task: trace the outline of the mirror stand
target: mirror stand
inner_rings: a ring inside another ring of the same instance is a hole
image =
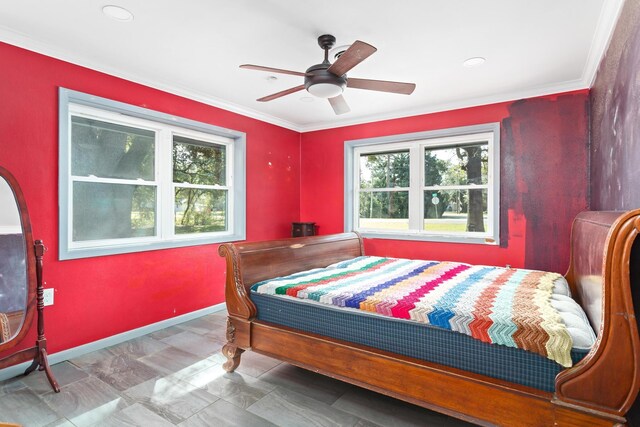
[[[48,360],[46,345],[46,339],[44,335],[44,313],[43,315],[44,304],[42,272],[43,262],[43,256],[46,249],[42,240],[35,240],[34,246],[36,261],[36,278],[37,286],[36,290],[38,325],[38,335],[35,346],[17,352],[12,355],[0,360],[0,368],[23,362],[33,358],[32,364],[25,370],[25,376],[32,372],[37,368],[41,371],[45,371],[47,378],[53,389],[56,393],[60,392],[60,388],[51,370]]]
[[[44,335],[44,321],[43,312],[44,304],[42,272],[43,260],[43,256],[46,249],[43,244],[42,240],[36,240],[34,244],[36,259],[37,296],[38,334],[35,348],[30,349],[36,352],[32,364],[26,370],[24,375],[28,375],[38,367],[40,371],[44,370],[49,381],[55,392],[60,392],[59,385],[54,377],[48,362],[46,346],[46,339]]]

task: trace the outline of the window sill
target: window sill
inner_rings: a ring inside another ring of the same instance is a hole
[[[427,242],[460,243],[467,244],[480,244],[492,246],[496,246],[499,245],[499,239],[495,239],[486,235],[482,236],[460,236],[452,235],[403,232],[388,232],[369,230],[356,230],[365,238],[379,239],[400,240],[420,241]]]
[[[65,260],[87,258],[92,257],[131,253],[194,246],[229,242],[245,240],[246,236],[240,233],[232,234],[230,233],[213,236],[194,237],[176,238],[171,240],[140,242],[99,246],[72,248],[67,250],[61,246],[59,249],[59,260]]]

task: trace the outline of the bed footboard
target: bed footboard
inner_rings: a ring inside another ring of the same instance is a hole
[[[296,238],[271,241],[236,244],[222,244],[217,252],[226,259],[226,281],[225,294],[227,309],[229,314],[226,333],[227,343],[223,348],[223,352],[227,358],[224,368],[230,373],[239,365],[242,351],[251,348],[251,320],[256,316],[256,309],[249,297],[249,290],[252,285],[262,280],[291,274],[298,271],[325,266],[365,254],[362,239],[358,233],[345,233],[333,235]]]

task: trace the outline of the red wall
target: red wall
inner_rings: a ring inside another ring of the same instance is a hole
[[[501,121],[501,243],[500,247],[481,245],[370,239],[366,240],[365,251],[372,255],[461,261],[479,264],[502,265],[550,270],[564,273],[568,267],[570,224],[575,215],[588,207],[587,191],[588,183],[588,90],[563,94],[372,123],[306,133],[301,136],[301,221],[316,221],[321,235],[343,231],[344,189],[344,141]]]
[[[58,133],[57,90],[60,86],[247,133],[247,236],[250,241],[288,236],[291,221],[317,221],[322,234],[343,231],[343,142],[348,140],[501,121],[501,212],[501,247],[367,239],[366,249],[369,254],[458,260],[489,264],[508,264],[563,272],[568,263],[568,238],[571,218],[587,206],[587,143],[588,91],[578,92],[301,134],[299,133],[17,48],[0,42],[0,131],[0,163],[16,176],[28,201],[35,238],[44,240],[49,249],[45,257],[45,279],[48,287],[56,288],[55,305],[45,308],[48,349],[53,353],[223,302],[224,261],[217,254],[217,244],[58,262]],[[36,339],[34,330],[22,347]]]
[[[55,305],[45,308],[46,330],[50,352],[56,352],[223,302],[224,265],[217,253],[217,244],[58,262],[58,87],[63,87],[247,133],[247,236],[250,241],[285,237],[290,233],[290,222],[299,220],[300,169],[299,158],[299,133],[104,74],[0,43],[0,131],[0,163],[15,175],[25,195],[36,239],[43,239],[47,247],[44,276],[48,287],[56,288]],[[35,342],[35,331],[27,338],[25,345]]]

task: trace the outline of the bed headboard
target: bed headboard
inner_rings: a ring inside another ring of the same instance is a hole
[[[576,300],[582,305],[598,336],[596,343],[587,356],[572,368],[562,371],[556,378],[556,398],[559,404],[579,405],[598,410],[614,411],[623,416],[632,405],[640,389],[640,340],[635,306],[639,303],[640,281],[638,265],[631,265],[640,261],[640,239],[636,239],[640,231],[640,209],[624,212],[605,212],[593,211],[580,213],[574,221],[571,240],[571,263],[566,276]]]
[[[605,308],[610,301],[602,298],[610,296],[615,290],[611,288],[623,285],[619,281],[629,280],[629,260],[635,237],[640,227],[640,210],[626,212],[610,211],[586,211],[579,214],[574,220],[571,238],[571,262],[567,277],[574,297],[583,307],[595,331],[600,335]],[[612,275],[620,273],[622,277],[615,279]]]

